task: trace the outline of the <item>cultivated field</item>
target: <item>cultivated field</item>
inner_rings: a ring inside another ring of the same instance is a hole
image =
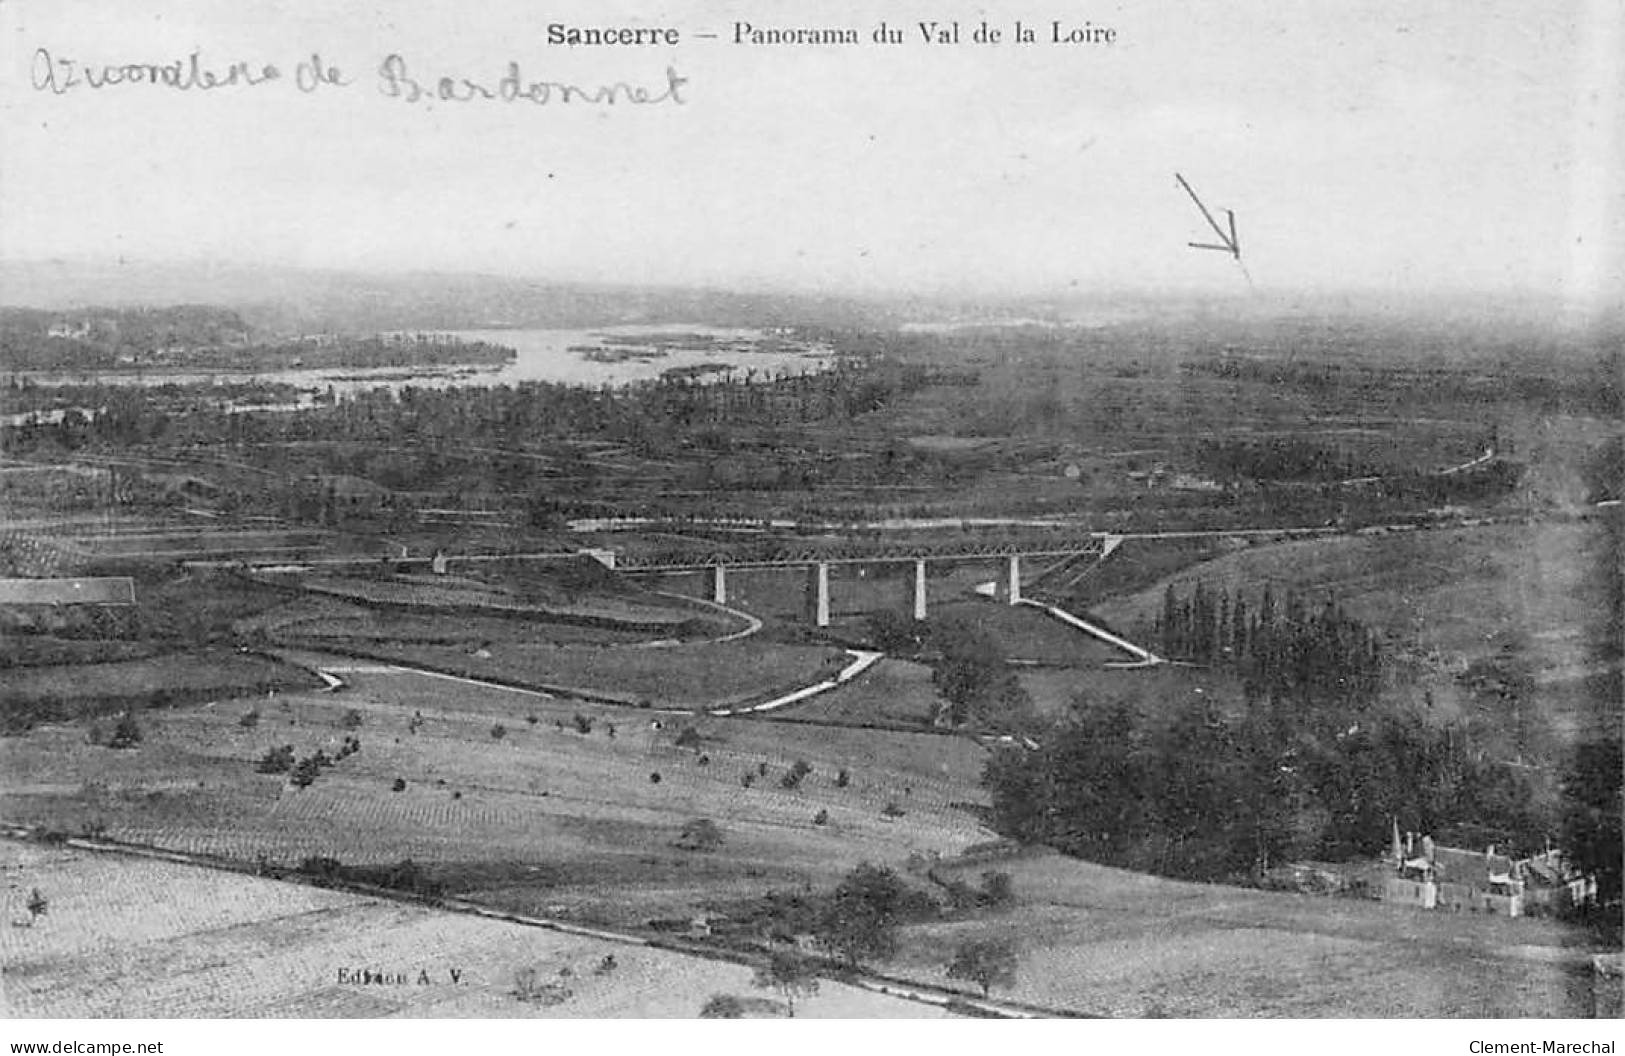
[[[748,967],[359,896],[169,863],[0,842],[0,870],[5,874],[4,985],[0,989],[0,1012],[10,1018],[371,1018],[694,1017],[712,994],[729,992],[746,1000],[772,999],[772,1011],[782,1015],[782,1002],[753,987]],[[936,1017],[941,1010],[823,981],[817,994],[796,1004],[798,1018]],[[385,985],[339,982],[340,969],[353,974],[368,970],[405,978]],[[49,911],[30,928],[24,902],[35,887],[49,898]],[[523,1001],[514,992],[524,976],[550,988],[546,999]]]
[[[390,864],[410,857],[459,890],[480,893],[502,906],[632,924],[698,912],[708,901],[805,883],[830,884],[859,861],[896,862],[912,852],[949,853],[989,835],[963,805],[979,804],[982,749],[963,739],[734,719],[688,720],[644,711],[573,704],[411,672],[335,662],[332,667],[355,687],[346,693],[298,695],[142,713],[144,739],[139,750],[115,750],[88,745],[79,725],[48,726],[0,743],[0,819],[68,831],[103,831],[109,838],[290,867],[311,856],[334,857],[347,864]],[[301,758],[320,749],[332,756],[352,730],[364,746],[300,791],[283,775],[256,773],[256,763],[273,747],[289,743]],[[673,846],[686,822],[704,816],[722,826],[724,845],[699,853]],[[781,788],[781,778],[799,758],[813,768],[796,789]],[[675,738],[691,721],[700,740],[678,749]],[[251,708],[261,716],[252,727],[241,723]],[[893,803],[902,816],[882,815]]]
[[[7,671],[4,685],[0,687],[0,708],[8,725],[21,725],[28,716],[59,718],[125,707],[140,708],[150,703],[213,696],[224,698],[269,690],[309,688],[318,682],[305,671],[262,657],[217,647],[129,660],[14,668]]]

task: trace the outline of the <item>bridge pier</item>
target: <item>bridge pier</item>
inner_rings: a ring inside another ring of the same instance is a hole
[[[1020,558],[1019,554],[1010,554],[1007,560],[1006,592],[1008,604],[1012,606],[1018,605],[1021,601]]]
[[[821,628],[829,626],[830,620],[829,564],[825,562],[817,562],[809,566],[808,596],[809,608],[809,616],[814,625]]]
[[[927,593],[926,562],[922,559],[916,559],[914,563],[912,585],[912,610],[914,621],[924,621],[927,617]]]
[[[727,604],[727,596],[726,567],[720,563],[712,567],[711,600],[717,604]]]

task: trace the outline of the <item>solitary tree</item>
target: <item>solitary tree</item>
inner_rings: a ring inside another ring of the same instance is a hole
[[[1009,988],[1016,982],[1017,954],[1013,944],[1009,939],[969,940],[957,948],[953,960],[947,968],[947,976],[951,979],[969,981],[979,986],[985,999],[993,987]]]
[[[891,869],[862,862],[843,879],[816,922],[814,937],[820,945],[842,957],[855,968],[865,959],[886,960],[896,952],[896,930],[901,921],[909,893],[902,880]]]
[[[794,1018],[797,996],[810,996],[818,991],[819,982],[808,960],[799,953],[792,950],[775,950],[770,955],[767,963],[757,968],[753,982],[759,988],[776,990],[785,997],[789,1018]]]
[[[45,895],[37,888],[33,888],[26,903],[26,907],[30,915],[30,926],[34,925],[40,917],[46,915],[49,906],[49,902]]]

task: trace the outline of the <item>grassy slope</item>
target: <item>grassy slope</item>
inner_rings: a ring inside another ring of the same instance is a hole
[[[1590,528],[1583,524],[1510,525],[1312,540],[1257,547],[1209,561],[1097,608],[1106,619],[1129,626],[1156,618],[1169,582],[1184,596],[1199,580],[1211,588],[1244,586],[1251,602],[1268,582],[1279,596],[1293,588],[1314,601],[1335,597],[1351,614],[1378,627],[1398,642],[1470,656],[1482,654],[1525,634],[1539,642],[1542,668],[1577,663],[1578,636],[1588,620],[1579,589],[1592,570],[1579,557]]]
[[[5,687],[0,689],[0,707],[48,697],[62,700],[131,698],[140,702],[157,692],[191,696],[211,694],[227,697],[266,687],[306,687],[316,685],[316,679],[297,668],[218,646],[125,661],[18,668],[7,672]]]
[[[74,726],[44,728],[0,744],[0,818],[75,830],[97,821],[114,837],[249,860],[263,854],[284,865],[320,854],[355,863],[414,860],[456,872],[459,884],[517,909],[559,909],[599,919],[631,922],[694,911],[707,900],[807,882],[827,884],[860,860],[893,861],[917,850],[951,852],[988,834],[953,803],[977,800],[982,751],[965,740],[738,720],[700,720],[703,745],[697,750],[674,748],[675,727],[653,730],[649,713],[567,706],[514,693],[463,686],[413,673],[351,674],[359,683],[350,693],[258,701],[263,718],[253,729],[237,724],[248,703],[153,713],[142,748],[127,752],[91,747]],[[276,744],[291,743],[300,755],[337,748],[349,708],[362,712],[361,750],[300,791],[254,769],[254,761]],[[701,855],[671,846],[683,824],[694,817],[713,817],[727,834],[722,851]],[[777,780],[796,759],[807,759],[814,771],[792,792]],[[594,730],[583,737],[569,721],[577,711],[596,717]],[[763,763],[770,771],[745,790],[740,777]],[[880,809],[894,801],[907,812],[898,820],[884,818]],[[849,788],[833,785],[841,767],[853,774]],[[407,728],[414,711],[424,716],[418,733]],[[397,776],[408,782],[403,793],[389,790]],[[826,826],[812,823],[819,810],[829,812]],[[490,732],[498,722],[508,731],[499,741]]]
[[[489,658],[470,655],[465,649],[438,645],[349,642],[349,647],[375,657],[414,663],[457,674],[537,686],[558,686],[629,704],[648,702],[657,707],[692,708],[718,707],[766,699],[831,676],[848,661],[844,654],[831,648],[782,645],[745,640],[735,642],[667,648],[557,646],[545,643],[506,642],[491,645]]]
[[[498,922],[454,915],[364,897],[177,865],[6,843],[0,846],[0,862],[17,883],[5,894],[8,917],[27,919],[21,902],[35,885],[48,894],[50,911],[35,927],[8,929],[6,999],[11,1015],[21,1018],[351,1018],[693,1017],[714,992],[756,998],[748,968]],[[860,991],[825,980],[816,995],[797,1003],[798,1018],[921,1017],[942,1014],[932,1008]],[[570,1000],[551,1006],[518,1001],[512,994],[517,974],[528,968],[547,983],[569,968]],[[339,967],[407,973],[410,986],[362,986],[337,984]],[[617,967],[605,975],[594,970],[611,954]],[[108,957],[107,937],[119,936],[118,956]],[[417,985],[418,971],[430,972],[431,985]],[[459,970],[460,982],[450,983],[450,969]]]
[[[956,944],[967,939],[1008,935],[1017,941],[1021,960],[1013,998],[1113,1016],[1286,1017],[1559,1017],[1589,1015],[1589,952],[1574,944],[1574,934],[1555,922],[1437,914],[1369,902],[1320,898],[1178,882],[1103,867],[1048,853],[954,870],[972,882],[986,868],[1011,872],[1018,899],[1016,908],[977,920],[909,928],[896,972],[939,981]]]

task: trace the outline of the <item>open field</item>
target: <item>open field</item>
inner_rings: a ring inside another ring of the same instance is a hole
[[[28,920],[23,901],[36,886],[50,899],[50,911],[33,926],[4,928],[3,1012],[8,1018],[86,1018],[575,1017],[693,1017],[715,992],[760,999],[770,995],[753,987],[748,967],[359,896],[175,864],[7,842],[0,845],[7,923]],[[823,980],[817,995],[797,1003],[797,1017],[935,1017],[942,1011]],[[519,975],[528,970],[543,984],[562,982],[570,997],[555,1004],[519,1000],[514,993]],[[402,985],[340,983],[339,970],[385,972],[406,977]],[[600,973],[605,957],[614,957],[614,969]]]
[[[226,698],[278,689],[310,688],[319,682],[307,672],[267,658],[218,647],[127,660],[11,668],[0,691],[0,720],[7,729],[19,728],[33,721],[46,721],[211,697]]]
[[[485,644],[511,640],[547,642],[557,644],[633,644],[662,639],[652,632],[531,619],[459,613],[453,619],[441,614],[374,608],[329,597],[310,595],[297,597],[266,611],[234,622],[233,631],[239,634],[289,641],[304,639],[333,641],[422,643],[463,646],[471,651]]]
[[[1017,677],[1030,695],[1038,712],[1047,716],[1086,718],[1103,705],[1121,702],[1142,716],[1167,715],[1179,709],[1214,707],[1226,715],[1239,716],[1244,708],[1244,698],[1237,680],[1226,671],[1179,665],[1163,665],[1152,668],[1087,670],[1060,668],[1020,669]]]
[[[567,646],[513,641],[491,644],[482,656],[442,645],[337,640],[331,646],[384,660],[424,666],[448,673],[581,694],[624,704],[683,709],[717,708],[764,701],[835,674],[849,661],[843,652],[826,647],[783,645],[751,640],[666,648]],[[299,643],[317,648],[326,643],[311,638]]]
[[[765,718],[807,719],[859,726],[904,727],[927,727],[947,704],[933,686],[931,669],[926,665],[887,657],[858,679],[795,705],[765,714]]]
[[[542,619],[567,618],[641,625],[675,634],[693,614],[657,600],[642,604],[628,597],[586,596],[567,601],[538,603],[514,591],[467,578],[453,576],[399,575],[386,578],[323,576],[303,576],[299,585],[309,591],[373,605],[411,609],[455,610],[461,612],[487,610],[495,614]]]
[[[1147,589],[1181,570],[1247,546],[1246,540],[1222,539],[1126,540],[1104,561],[1047,579],[1042,584],[1044,592],[1063,600],[1063,608],[1073,605],[1086,608]]]
[[[1118,649],[1031,607],[1009,605],[989,599],[954,601],[938,607],[931,613],[932,619],[961,620],[986,630],[1001,644],[1003,653],[1011,660],[1034,662],[1048,666],[1076,668],[1099,668],[1103,663],[1128,661],[1134,658]]]
[[[939,981],[956,943],[970,938],[1013,937],[1021,951],[1017,985],[1003,994],[1014,999],[1110,1016],[1232,1017],[1393,1017],[1542,1018],[1587,1016],[1591,1006],[1590,953],[1573,930],[1551,921],[1450,914],[1356,901],[1184,883],[1117,870],[1045,852],[940,870],[973,882],[983,869],[1010,872],[1017,900],[1015,907],[977,920],[910,927],[894,974]]]
[[[296,695],[143,714],[145,738],[138,750],[118,751],[88,745],[76,725],[43,727],[0,743],[0,818],[67,831],[103,830],[109,837],[191,852],[292,866],[308,856],[329,856],[350,864],[389,864],[411,857],[452,886],[503,907],[638,925],[651,918],[695,913],[708,901],[804,883],[830,884],[860,860],[895,861],[914,851],[948,853],[989,835],[959,803],[979,803],[982,750],[964,739],[730,719],[696,719],[699,745],[680,749],[673,743],[684,721],[609,707],[580,706],[403,671],[356,671],[334,664],[355,687],[345,694]],[[281,775],[257,774],[255,764],[271,747],[290,743],[301,757],[322,748],[332,756],[350,729],[341,720],[354,709],[363,750],[324,770],[310,787],[298,791]],[[724,831],[724,846],[707,854],[673,847],[683,825],[696,817],[712,818]],[[794,791],[780,787],[780,778],[798,758],[814,768]],[[239,722],[252,706],[262,716],[252,728]],[[905,813],[895,819],[880,813],[891,802]],[[575,716],[591,720],[590,733],[578,732]],[[843,767],[852,777],[843,789],[834,780]]]

